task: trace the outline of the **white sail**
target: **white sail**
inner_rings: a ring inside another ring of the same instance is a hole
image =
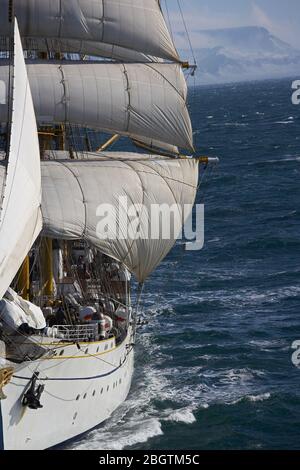
[[[193,140],[191,123],[186,104],[187,86],[181,67],[177,64],[130,64],[69,62],[28,63],[27,69],[38,122],[42,124],[67,122],[104,131],[154,140],[173,145],[193,151]],[[0,79],[8,83],[8,65],[0,65]],[[0,105],[0,121],[5,120],[7,115],[6,105]]]
[[[183,214],[183,206],[194,204],[198,181],[198,164],[194,159],[176,160],[136,154],[112,153],[87,155],[88,161],[80,160],[42,161],[42,178],[43,196],[42,209],[45,235],[58,239],[85,239],[103,253],[125,264],[139,281],[144,281],[165,257],[173,246],[181,230],[184,220],[189,214]],[[151,209],[158,209],[151,206],[165,204],[170,207],[177,203],[179,209],[171,223],[170,234],[164,232],[164,229],[155,217],[150,220]],[[102,225],[102,210],[106,210],[105,204],[111,206],[116,212],[109,215],[110,232],[106,233],[106,229]],[[142,204],[137,217],[130,218],[124,204],[127,199],[129,209],[134,204]],[[118,237],[112,232],[116,221]],[[135,238],[138,230],[141,238]]]
[[[10,143],[7,166],[4,162],[0,168],[2,183],[2,197],[0,217],[0,297],[1,299],[12,281],[35,240],[42,228],[42,220],[40,207],[41,203],[41,178],[39,145],[33,104],[24,60],[22,47],[17,24],[15,20],[14,49],[13,98]]]
[[[68,52],[64,47],[68,44],[75,48],[74,52],[79,52],[89,55],[101,54],[101,43],[124,48],[132,51],[136,51],[170,60],[178,60],[178,55],[169,33],[157,0],[59,0],[14,0],[14,11],[19,20],[21,36],[31,41],[31,48],[35,44],[35,49],[49,51],[48,47],[52,45],[51,51]],[[6,14],[0,14],[0,36],[8,37],[10,33]],[[0,12],[7,12],[9,0],[0,0]]]

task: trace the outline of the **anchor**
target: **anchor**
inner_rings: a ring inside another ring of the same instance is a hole
[[[42,394],[44,390],[45,386],[40,384],[41,385],[36,386],[36,384],[39,374],[38,372],[35,372],[32,377],[26,391],[25,392],[22,401],[22,405],[34,410],[36,410],[44,407],[41,405],[40,400]]]

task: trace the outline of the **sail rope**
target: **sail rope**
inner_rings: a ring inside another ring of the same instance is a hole
[[[168,2],[169,1],[165,0],[165,6],[167,17],[169,29],[171,36],[171,38],[174,44],[174,37],[173,30],[170,18],[168,3]]]
[[[182,19],[186,34],[189,45],[194,62],[194,64],[195,66],[197,62],[196,60],[194,51],[191,39],[187,26],[181,5],[180,0],[177,0],[177,2],[180,13]]]

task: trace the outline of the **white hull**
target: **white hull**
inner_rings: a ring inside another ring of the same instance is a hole
[[[45,449],[66,441],[91,429],[110,417],[113,412],[126,398],[130,388],[133,371],[134,354],[132,348],[128,348],[131,338],[129,333],[126,339],[116,348],[114,339],[93,343],[80,343],[80,351],[75,344],[64,344],[55,349],[58,355],[54,358],[26,363],[17,371],[9,384],[5,387],[4,391],[7,398],[0,401],[0,449],[9,450],[32,450]],[[40,372],[38,383],[46,385],[40,401],[44,407],[35,411],[21,405],[24,391],[35,371]]]

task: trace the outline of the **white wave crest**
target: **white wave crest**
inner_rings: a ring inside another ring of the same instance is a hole
[[[165,419],[165,421],[171,421],[184,423],[189,424],[196,422],[196,419],[191,409],[185,408],[184,408],[173,411],[175,410],[168,410],[170,414]]]

